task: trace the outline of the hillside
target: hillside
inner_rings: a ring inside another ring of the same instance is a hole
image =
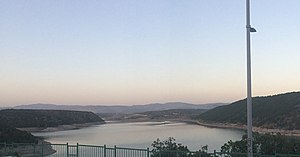
[[[155,111],[151,111],[139,113],[131,114],[114,114],[100,113],[98,114],[106,120],[111,121],[155,121],[174,120],[188,120],[192,119],[202,113],[208,110],[200,109],[169,109],[171,110]]]
[[[295,129],[300,129],[300,92],[294,92],[290,93],[282,94],[271,96],[261,97],[257,97],[253,98],[253,125],[258,127],[273,128],[277,128],[290,130]],[[198,118],[203,121],[208,122],[227,123],[242,124],[246,124],[247,119],[246,114],[246,99],[232,103],[228,105],[218,107],[201,114]]]
[[[60,125],[64,125],[79,124],[96,122],[105,123],[100,117],[95,114],[91,112],[74,111],[48,110],[33,110],[9,109],[0,110],[0,142],[13,143],[36,143],[39,139],[28,132],[16,129],[16,128],[31,127],[43,128],[50,127],[56,127]]]
[[[97,122],[104,122],[100,117],[95,114],[91,112],[76,111],[56,110],[32,110],[10,109],[6,109],[4,110],[0,110],[0,121],[8,126],[17,128],[28,127],[55,127],[61,125],[79,124]]]
[[[160,120],[169,119],[183,119],[181,120],[187,119],[191,119],[196,116],[208,110],[200,109],[170,109],[172,110],[156,111],[150,111],[142,113],[141,114],[145,115],[150,119],[162,119]]]
[[[25,131],[22,131],[8,125],[3,123],[0,120],[0,143],[5,143],[3,142],[10,143],[36,143],[38,140],[38,138]]]
[[[214,108],[218,106],[225,105],[224,103],[201,104],[194,104],[179,102],[170,102],[168,103],[159,103],[140,105],[124,106],[113,106],[93,105],[89,105],[85,106],[79,105],[66,105],[44,104],[40,104],[22,105],[14,107],[14,109],[36,109],[57,110],[69,110],[84,111],[88,111],[96,113],[118,113],[129,114],[145,112],[152,111],[158,111],[174,109],[210,109]]]

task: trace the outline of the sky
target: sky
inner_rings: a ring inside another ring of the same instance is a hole
[[[161,102],[185,102],[194,103],[233,102],[246,97],[245,0],[91,0],[0,0],[0,107],[39,103],[94,105],[131,105]],[[251,0],[251,24],[259,32],[252,34],[252,80],[253,96],[269,95],[300,90],[300,46],[299,42],[300,26],[300,0]]]

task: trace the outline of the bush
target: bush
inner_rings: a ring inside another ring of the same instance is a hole
[[[151,157],[210,157],[210,156],[207,152],[208,146],[206,145],[202,147],[199,151],[194,152],[190,152],[187,146],[182,145],[182,144],[174,142],[176,141],[173,137],[169,137],[168,139],[164,141],[160,141],[160,139],[158,139],[152,143],[152,148],[153,146],[152,153],[153,153]]]

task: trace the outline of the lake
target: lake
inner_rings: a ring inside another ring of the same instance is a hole
[[[81,144],[102,145],[106,145],[110,147],[116,145],[120,147],[141,148],[145,148],[149,147],[151,150],[151,143],[157,139],[164,140],[170,137],[174,137],[177,143],[181,143],[187,146],[191,150],[199,150],[201,146],[208,145],[209,151],[220,150],[220,147],[229,140],[239,140],[245,132],[240,130],[228,129],[214,128],[210,128],[202,126],[190,124],[175,122],[136,122],[132,123],[109,123],[102,125],[97,125],[89,127],[76,130],[70,130],[51,132],[46,132],[32,133],[36,136],[46,137],[46,141],[53,143],[63,143],[76,144],[77,142]]]

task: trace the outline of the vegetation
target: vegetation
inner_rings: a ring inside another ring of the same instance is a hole
[[[0,143],[6,142],[7,143],[36,143],[39,139],[28,132],[16,129],[16,128],[31,127],[55,127],[61,125],[78,124],[96,122],[104,122],[100,117],[95,114],[91,112],[73,111],[51,110],[32,110],[10,109],[6,109],[4,110],[0,110]]]
[[[203,112],[208,111],[205,109],[168,109],[170,110],[155,111],[151,111],[139,113],[130,114],[118,113],[119,114],[113,113],[98,113],[98,115],[102,117],[106,120],[111,121],[155,121],[174,120],[188,120],[193,119]]]
[[[79,124],[95,122],[104,122],[100,117],[95,114],[91,112],[77,111],[55,110],[33,110],[25,109],[27,110],[17,109],[7,109],[5,110],[0,110],[0,122],[4,123],[9,126],[18,128],[27,127],[55,127],[61,125]]]
[[[178,144],[173,137],[169,137],[168,139],[164,141],[160,141],[160,139],[158,139],[152,143],[152,148],[153,146],[152,153],[152,157],[174,157],[172,156],[181,157],[210,157],[210,156],[207,152],[207,145],[202,147],[199,151],[194,152],[190,152],[188,148],[180,143]]]
[[[13,127],[12,127],[0,122],[0,143],[37,143],[38,139],[38,138],[29,133],[25,131],[21,131]]]
[[[155,111],[150,111],[142,113],[140,114],[148,115],[146,116],[150,118],[148,119],[191,119],[202,113],[203,113],[208,110],[202,109],[170,109],[172,110]]]
[[[262,97],[257,97],[253,98],[253,125],[255,126],[269,128],[277,128],[290,130],[295,129],[300,129],[300,92],[294,92],[272,96]],[[229,105],[221,106],[208,111],[200,115],[198,118],[199,119],[206,122],[231,123],[238,124],[246,124],[247,119],[246,115],[246,99],[244,99],[233,103]]]
[[[287,154],[300,155],[300,141],[289,137],[283,136],[280,134],[262,134],[254,133],[253,136],[254,137],[253,144],[253,153],[263,155]],[[183,157],[212,157],[217,154],[207,153],[208,145],[204,146],[198,151],[194,152],[190,152],[187,146],[180,144],[176,144],[174,137],[169,137],[166,141],[161,141],[158,139],[152,143],[153,153],[152,157],[168,157],[172,156]],[[221,152],[217,153],[229,157],[237,157],[246,156],[247,152],[247,137],[245,134],[240,141],[231,141],[231,140],[224,144],[221,148]]]
[[[283,154],[300,154],[300,141],[295,139],[284,136],[280,134],[262,134],[254,133],[253,136],[253,153],[264,155],[268,155]],[[236,141],[234,142],[230,140],[221,147],[221,152],[226,153],[247,153],[247,135],[244,135],[240,141]]]

